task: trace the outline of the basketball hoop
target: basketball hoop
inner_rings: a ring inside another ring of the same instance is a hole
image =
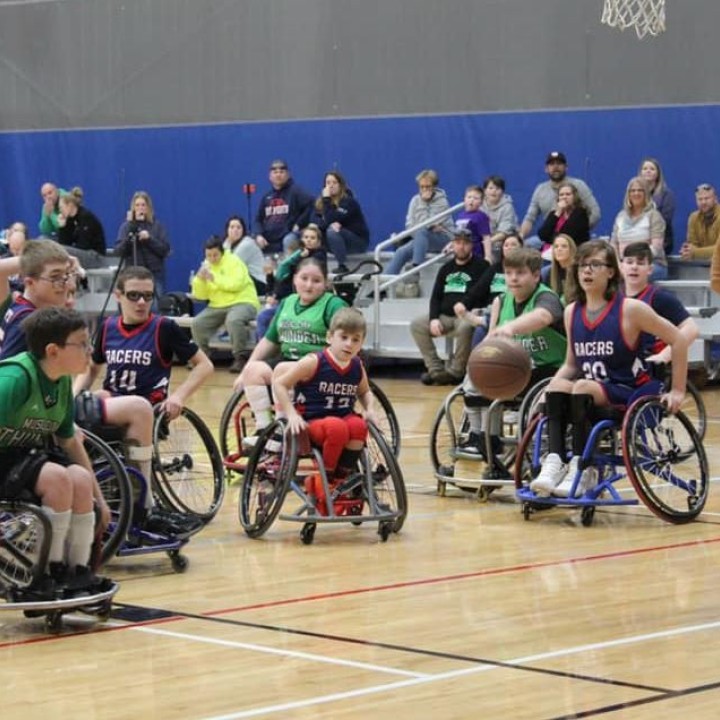
[[[665,0],[604,0],[604,7],[601,22],[611,27],[615,27],[621,30],[633,27],[639,39],[643,39],[648,34],[655,36],[665,31]]]

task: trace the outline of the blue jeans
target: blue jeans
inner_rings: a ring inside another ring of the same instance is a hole
[[[367,250],[369,243],[369,239],[363,238],[344,228],[342,228],[338,231],[328,228],[326,232],[326,242],[329,251],[336,259],[339,264],[345,264],[348,253],[361,253]]]
[[[263,338],[277,310],[278,305],[264,308],[258,314],[256,320],[256,337],[257,341]]]
[[[653,270],[651,275],[649,279],[650,282],[655,282],[661,280],[666,280],[668,276],[668,266],[653,262]]]
[[[414,233],[410,241],[398,249],[385,270],[385,274],[399,274],[406,263],[411,262],[416,266],[425,261],[427,252],[440,252],[451,239],[446,233],[432,231],[426,227]]]

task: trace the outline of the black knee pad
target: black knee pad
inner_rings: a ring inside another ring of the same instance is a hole
[[[104,422],[103,401],[90,391],[82,391],[75,399],[75,420],[78,425],[83,428],[91,431],[96,431]]]
[[[580,423],[588,423],[591,411],[594,405],[592,396],[588,394],[572,394],[570,401],[570,410],[571,420],[573,424]]]
[[[546,415],[549,419],[560,420],[565,420],[569,413],[570,403],[571,396],[567,393],[555,392],[547,392],[545,398]]]

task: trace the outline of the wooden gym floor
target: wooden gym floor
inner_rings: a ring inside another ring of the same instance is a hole
[[[298,525],[278,521],[260,541],[247,539],[237,521],[237,484],[230,488],[218,518],[185,548],[191,564],[186,574],[174,574],[164,554],[116,559],[106,569],[121,585],[114,617],[103,627],[70,617],[61,636],[47,636],[42,620],[29,620],[13,610],[0,612],[0,659],[3,683],[3,715],[7,718],[103,718],[224,719],[252,717],[305,718],[568,718],[604,716],[628,719],[717,718],[720,701],[720,505],[715,484],[701,520],[681,527],[663,523],[642,507],[598,510],[591,528],[580,525],[579,513],[560,509],[538,514],[525,522],[509,491],[498,491],[484,504],[458,489],[438,498],[426,451],[432,419],[448,388],[425,388],[414,377],[390,378],[388,371],[375,377],[391,398],[404,430],[401,462],[410,494],[410,515],[402,532],[382,545],[373,526],[319,526],[313,546],[301,545]],[[233,378],[221,367],[191,403],[215,429]],[[703,391],[711,421],[706,443],[713,479],[720,468],[720,388]],[[175,368],[176,380],[186,371]]]

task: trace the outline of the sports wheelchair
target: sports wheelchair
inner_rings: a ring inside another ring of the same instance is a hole
[[[432,426],[430,445],[430,454],[439,495],[445,496],[447,485],[453,485],[464,491],[477,494],[479,500],[484,501],[497,489],[504,486],[514,486],[514,478],[493,478],[491,471],[481,476],[480,467],[476,471],[473,466],[487,463],[487,469],[493,468],[496,457],[496,450],[491,441],[491,431],[500,437],[503,449],[497,458],[506,468],[512,468],[515,461],[517,446],[531,417],[536,413],[540,398],[550,378],[539,380],[521,396],[510,401],[504,400],[493,401],[488,408],[487,428],[483,440],[484,454],[470,453],[464,449],[469,439],[470,429],[465,403],[465,391],[462,384],[449,393],[437,413]],[[466,472],[469,464],[473,472]]]
[[[317,524],[350,522],[354,525],[378,521],[378,533],[383,542],[402,528],[407,512],[407,495],[402,474],[394,453],[377,426],[368,422],[368,438],[355,471],[337,484],[329,482],[319,449],[310,445],[306,433],[296,435],[290,432],[285,419],[276,419],[259,437],[244,466],[243,480],[239,498],[239,520],[250,538],[259,538],[269,529],[278,516],[283,520],[302,522],[301,539],[305,545],[313,542]],[[279,514],[290,491],[301,501],[292,513]],[[322,493],[314,494],[311,489],[319,486]]]
[[[706,503],[709,489],[709,470],[705,450],[695,426],[682,410],[674,415],[670,414],[657,395],[645,392],[632,399],[624,413],[615,409],[595,408],[591,416],[593,423],[567,497],[537,495],[529,485],[539,473],[548,447],[548,419],[541,411],[532,419],[519,445],[515,473],[516,494],[526,521],[534,512],[556,506],[574,507],[581,509],[581,522],[586,527],[592,524],[596,507],[639,504],[638,498],[660,519],[676,524],[689,522],[698,516]],[[632,487],[638,497],[626,496]]]
[[[219,429],[220,450],[229,481],[234,473],[244,473],[247,457],[249,451],[244,445],[243,440],[256,434],[256,427],[251,408],[245,396],[244,388],[233,393],[222,412]],[[378,428],[387,440],[396,458],[400,453],[401,435],[398,419],[388,398],[379,386],[369,379],[370,388],[374,397],[375,413],[378,420]]]
[[[100,623],[105,621],[111,616],[112,600],[119,586],[108,579],[79,593],[68,594],[63,586],[54,587],[50,590],[42,584],[48,558],[52,536],[52,528],[46,515],[38,505],[20,500],[0,500],[0,596],[5,602],[0,604],[0,611],[10,610],[22,611],[27,618],[44,617],[46,629],[51,632],[60,632],[63,614],[79,612],[95,617]],[[96,567],[100,553],[94,551],[93,558]]]
[[[171,422],[164,413],[156,413],[153,431],[152,477],[148,480],[139,470],[127,461],[122,428],[103,425],[93,427],[94,433],[85,429],[85,445],[103,494],[111,510],[112,521],[103,539],[101,561],[105,562],[114,556],[136,555],[162,551],[167,553],[176,572],[184,572],[190,562],[180,551],[190,539],[215,517],[223,501],[225,489],[222,459],[212,434],[198,415],[188,408],[184,408],[180,416]],[[149,517],[145,509],[147,492],[153,492],[155,505]]]

